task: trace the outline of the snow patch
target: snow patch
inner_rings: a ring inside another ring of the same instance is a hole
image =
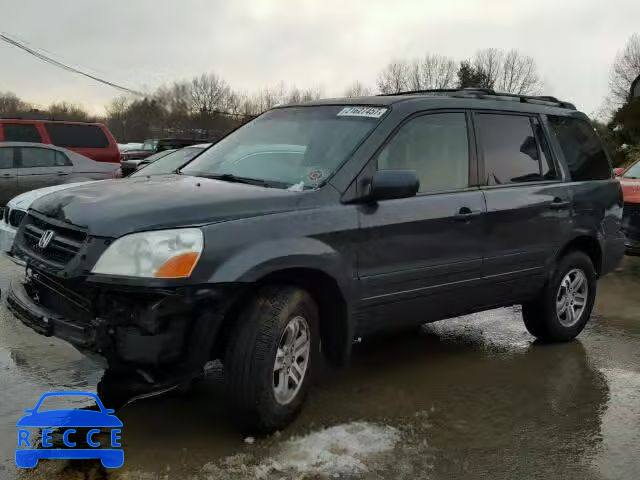
[[[286,469],[292,469],[305,473],[311,473],[328,475],[361,473],[368,471],[365,461],[367,457],[393,449],[400,438],[399,430],[389,426],[380,426],[365,422],[354,422],[348,424],[340,425],[329,428],[300,437],[294,438],[284,443],[275,461],[279,467]]]
[[[381,426],[366,422],[353,422],[328,428],[299,437],[293,437],[284,443],[278,444],[268,457],[259,462],[255,455],[239,454],[228,457],[221,462],[206,464],[202,471],[204,478],[210,480],[222,478],[252,479],[267,480],[265,479],[306,478],[310,475],[314,478],[341,478],[345,476],[363,474],[375,468],[377,460],[375,456],[393,450],[401,437],[399,430],[389,426]]]

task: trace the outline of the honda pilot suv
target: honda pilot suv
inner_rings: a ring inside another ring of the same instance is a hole
[[[346,364],[355,338],[499,307],[521,305],[524,324],[533,337],[546,342],[564,342],[575,338],[587,324],[595,301],[598,278],[613,270],[624,256],[625,238],[621,228],[623,205],[620,183],[614,179],[607,155],[589,120],[572,105],[550,97],[513,96],[477,89],[469,90],[409,92],[405,94],[320,101],[274,108],[227,136],[173,174],[101,182],[53,193],[34,202],[17,235],[13,252],[27,262],[25,279],[11,285],[7,303],[16,316],[38,333],[62,338],[83,351],[103,358],[109,366],[97,391],[109,407],[127,400],[186,386],[213,360],[221,360],[231,407],[246,428],[265,431],[283,428],[300,409],[309,388],[311,373],[323,356],[334,365]]]

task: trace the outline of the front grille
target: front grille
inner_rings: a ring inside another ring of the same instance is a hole
[[[70,227],[63,227],[56,223],[52,223],[42,218],[29,214],[24,221],[23,231],[23,243],[20,247],[25,247],[35,256],[59,267],[63,267],[73,259],[78,253],[82,247],[86,239],[86,233],[82,230]],[[47,231],[53,232],[53,236],[48,245],[44,248],[39,247],[39,243],[43,235]]]
[[[12,226],[16,228],[20,226],[20,224],[26,215],[25,211],[13,209],[14,210],[11,210],[7,216],[7,223]]]

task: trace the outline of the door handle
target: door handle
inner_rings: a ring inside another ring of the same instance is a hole
[[[68,174],[69,173],[61,172],[57,172],[56,175],[59,176],[67,176]]]
[[[14,175],[6,173],[1,175],[3,176],[1,177],[6,178],[14,178]]]
[[[570,206],[571,202],[567,200],[563,200],[559,198],[555,198],[549,205],[550,210],[551,209],[562,209],[566,208]]]
[[[467,222],[481,214],[481,211],[474,211],[467,207],[461,207],[457,213],[453,217],[453,221],[463,222]]]

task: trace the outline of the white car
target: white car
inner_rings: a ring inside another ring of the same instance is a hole
[[[96,181],[88,181],[57,185],[30,191],[19,195],[10,200],[0,212],[0,253],[4,253],[17,263],[23,263],[12,257],[10,253],[17,230],[23,218],[25,217],[30,206],[34,201],[48,194],[78,186],[98,182]]]

